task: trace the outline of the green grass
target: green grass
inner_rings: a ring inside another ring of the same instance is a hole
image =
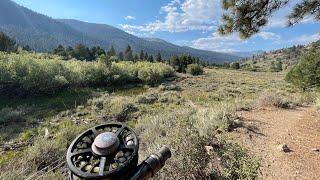
[[[86,103],[88,99],[94,96],[94,89],[74,89],[72,90],[66,90],[54,95],[48,96],[36,96],[24,98],[10,98],[6,96],[2,96],[0,99],[0,110],[8,109],[8,113],[17,109],[22,112],[17,115],[15,122],[11,117],[7,118],[3,116],[0,119],[1,124],[0,127],[0,136],[3,141],[12,139],[16,138],[19,134],[27,129],[33,129],[38,124],[55,115],[62,111],[73,109],[77,106]]]
[[[15,177],[27,178],[31,174],[35,173],[38,169],[55,161],[60,157],[64,157],[68,146],[74,137],[85,129],[102,123],[119,120],[126,123],[136,131],[140,139],[140,160],[159,149],[163,145],[168,145],[174,154],[162,170],[154,179],[202,179],[216,177],[222,179],[252,179],[256,178],[259,161],[239,145],[230,142],[227,132],[236,127],[238,110],[247,110],[258,108],[256,99],[263,98],[267,90],[272,95],[281,94],[281,98],[291,103],[301,104],[306,103],[313,103],[314,99],[318,96],[317,92],[303,93],[284,81],[284,73],[258,72],[251,72],[221,69],[205,69],[205,74],[197,76],[179,74],[175,80],[159,86],[147,87],[143,85],[126,85],[121,88],[119,86],[96,89],[86,89],[65,91],[50,97],[46,96],[32,97],[22,100],[17,99],[10,102],[9,98],[0,100],[14,110],[18,110],[22,106],[34,108],[29,113],[30,117],[27,121],[33,121],[35,117],[43,117],[43,123],[16,127],[19,132],[16,139],[25,140],[34,135],[34,146],[28,147],[18,154],[10,152],[2,155],[2,165],[0,162],[0,179],[11,179]],[[215,149],[216,157],[222,159],[220,163],[221,169],[207,169],[208,162],[216,163],[215,158],[207,154],[204,147],[209,144],[218,137],[227,137],[218,139],[221,148]],[[58,177],[63,177],[62,171],[56,171],[43,178]],[[48,129],[52,138],[46,139],[44,135],[44,128]],[[11,134],[9,129],[5,128],[1,131],[4,135]],[[25,167],[30,167],[28,171],[22,172]],[[1,109],[8,107],[2,105]]]

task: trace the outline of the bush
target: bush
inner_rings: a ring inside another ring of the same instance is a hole
[[[165,79],[167,77],[173,76],[174,74],[174,70],[169,66],[162,63],[140,62],[135,63],[131,62],[121,62],[119,63],[115,63],[114,62],[112,71],[116,77],[115,81],[120,81],[121,83],[134,82],[142,82],[148,84],[155,84],[159,83]]]
[[[290,70],[286,76],[286,80],[291,83],[305,90],[309,88],[315,87],[320,85],[320,60],[319,55],[320,57],[320,51],[318,50],[311,50],[311,51],[305,54],[301,59],[299,63]]]
[[[3,125],[11,124],[16,123],[23,122],[25,121],[25,117],[24,117],[28,110],[22,107],[19,107],[15,109],[11,108],[4,108],[0,110],[0,124]]]
[[[239,62],[234,62],[230,64],[230,68],[235,69],[240,69],[240,65]]]
[[[250,156],[245,149],[243,149],[240,145],[224,142],[221,144],[222,148],[218,149],[218,154],[221,158],[221,164],[223,168],[222,175],[221,179],[256,179],[257,175],[257,171],[260,165],[260,161],[258,159],[251,157]]]
[[[212,108],[200,108],[194,115],[194,119],[196,119],[195,124],[196,128],[202,133],[199,133],[205,135],[209,134],[210,136],[210,132],[214,132],[215,130],[224,131],[230,131],[234,126],[235,128],[238,117],[236,115],[234,110],[227,105],[229,104],[224,103],[220,103],[220,104]]]
[[[291,108],[295,105],[293,102],[288,100],[289,99],[285,97],[281,94],[277,92],[273,92],[268,91],[264,92],[263,92],[259,98],[258,98],[256,103],[257,107],[273,107],[282,108],[286,109]]]
[[[320,98],[316,98],[315,105],[318,112],[320,112]]]
[[[166,91],[168,92],[158,93],[152,93],[140,95],[137,98],[137,102],[140,104],[153,104],[157,102],[160,103],[172,103],[179,104],[183,101],[182,100],[179,94],[173,91]]]
[[[159,88],[160,91],[181,91],[182,89],[180,86],[172,84],[168,85],[163,83],[163,84],[160,85]]]
[[[187,73],[194,75],[199,75],[203,74],[203,69],[200,65],[196,64],[191,64],[187,66]]]
[[[143,159],[160,148],[160,145],[166,145],[172,150],[172,157],[166,164],[159,174],[158,173],[154,179],[204,179],[208,178],[205,173],[207,158],[208,158],[205,152],[204,147],[206,143],[206,138],[199,136],[199,133],[196,128],[192,126],[193,122],[189,119],[190,113],[190,109],[184,109],[178,109],[174,112],[170,112],[153,116],[146,116],[139,120],[135,127],[136,131],[141,139],[143,140],[141,154],[141,159]]]
[[[115,120],[120,121],[124,121],[130,118],[131,114],[139,110],[135,105],[133,100],[127,97],[118,97],[110,96],[106,94],[100,97],[94,98],[88,101],[88,103],[91,107],[93,111],[97,113],[101,116],[114,118]]]
[[[64,61],[59,56],[36,53],[28,53],[24,52],[19,54],[9,54],[0,52],[0,91],[6,94],[13,94],[18,95],[43,93],[52,94],[60,90],[71,87],[96,86],[109,86],[113,84],[125,84],[129,82],[140,82],[149,84],[153,84],[161,82],[167,77],[172,76],[174,71],[170,66],[162,63],[157,63],[141,62],[135,63],[129,62],[113,63],[105,61],[105,57],[100,57],[99,61],[93,62],[80,61],[74,60]]]
[[[278,72],[283,71],[283,63],[281,61],[277,60],[277,62],[272,62],[270,69],[271,72]]]

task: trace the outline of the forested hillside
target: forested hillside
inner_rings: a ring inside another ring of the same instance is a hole
[[[320,43],[320,41],[319,41],[306,45],[298,45],[287,48],[280,49],[268,52],[265,52],[258,55],[253,55],[253,56],[249,58],[245,58],[240,61],[241,68],[247,69],[255,71],[274,71],[275,68],[281,64],[282,68],[282,70],[286,70],[289,69],[298,63],[301,56],[302,55],[306,52],[314,47],[319,47]]]
[[[192,48],[182,47],[163,41],[157,41],[136,37],[112,26],[101,24],[88,23],[75,20],[71,20],[53,19],[44,15],[34,12],[15,3],[10,0],[0,0],[0,31],[2,31],[16,39],[19,44],[24,45],[28,45],[33,49],[39,51],[51,51],[59,45],[68,46],[74,46],[80,43],[90,47],[95,46],[99,46],[106,49],[113,45],[116,50],[124,49],[129,43],[135,52],[140,52],[140,50],[144,50],[150,54],[155,55],[160,52],[167,59],[173,55],[189,54],[200,58],[206,61],[217,63],[221,63],[225,61],[232,61],[238,59],[238,57],[234,55],[208,51],[194,49]]]

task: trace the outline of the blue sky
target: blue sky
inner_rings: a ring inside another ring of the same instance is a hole
[[[246,40],[241,40],[235,33],[228,36],[220,36],[216,31],[219,24],[222,12],[220,5],[220,0],[119,0],[28,0],[14,0],[15,2],[40,13],[55,18],[61,18],[76,19],[89,22],[108,24],[140,37],[147,37],[160,38],[175,44],[193,47],[195,48],[222,52],[241,51],[272,50],[291,46],[297,44],[306,44],[320,39],[320,24],[314,21],[312,17],[305,18],[302,23],[290,28],[285,27],[286,23],[285,18],[290,12],[292,6],[300,0],[291,0],[289,5],[276,13],[270,20],[269,24],[256,35]]]

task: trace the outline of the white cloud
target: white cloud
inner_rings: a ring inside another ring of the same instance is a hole
[[[137,25],[119,24],[124,30],[134,31],[154,32],[158,31],[179,32],[183,32],[193,30],[199,30],[206,31],[215,30],[217,22],[213,19],[217,19],[218,15],[220,12],[220,0],[187,0],[183,2],[179,0],[172,0],[165,6],[161,7],[161,13],[165,14],[164,20],[157,20],[153,22],[148,23],[144,25]]]
[[[192,47],[200,49],[208,50],[213,51],[226,52],[230,52],[237,51],[236,48],[238,46],[247,43],[247,41],[245,40],[240,39],[238,35],[237,34],[233,34],[228,36],[222,36],[217,33],[214,33],[210,36],[205,38],[201,38],[197,39],[192,42]]]
[[[281,36],[277,34],[272,32],[267,32],[264,31],[260,32],[255,36],[260,37],[265,40],[280,40],[281,38]]]
[[[127,16],[123,19],[128,20],[135,20],[137,19],[133,16],[127,15],[129,16]]]
[[[317,33],[309,35],[306,34],[299,37],[295,38],[292,40],[291,41],[296,44],[308,44],[312,42],[314,42],[318,40],[320,40],[320,33]]]
[[[288,18],[285,16],[280,16],[282,17],[276,16],[278,17],[274,17],[270,18],[269,22],[265,28],[267,29],[274,28],[283,28],[288,26]],[[315,17],[309,16],[305,16],[307,17],[303,17],[305,18],[301,20],[298,24],[312,24],[316,22],[314,18]]]

